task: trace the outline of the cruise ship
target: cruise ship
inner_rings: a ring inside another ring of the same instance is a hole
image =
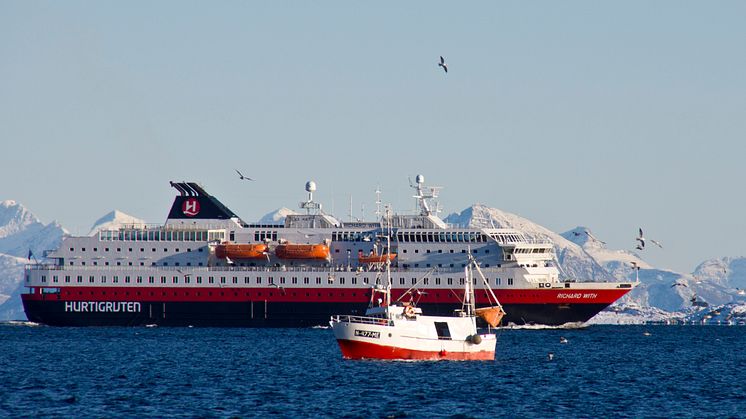
[[[594,282],[588,278],[561,279],[551,241],[507,228],[462,228],[449,225],[438,217],[435,202],[440,188],[426,186],[420,174],[413,186],[419,209],[413,214],[395,214],[387,206],[376,221],[344,222],[327,213],[312,197],[317,188],[313,180],[306,183],[307,198],[300,203],[301,213],[286,216],[283,224],[248,224],[196,182],[169,182],[178,192],[164,225],[127,225],[86,236],[64,236],[59,248],[45,253],[44,261],[26,266],[22,301],[29,321],[56,326],[123,326],[304,327],[327,325],[331,314],[364,314],[377,287],[385,287],[387,263],[391,274],[392,300],[414,304],[435,315],[450,315],[461,306],[466,265],[472,255],[506,311],[502,325],[580,325],[633,289],[636,282]],[[487,291],[481,283],[475,283],[476,304],[488,304]]]

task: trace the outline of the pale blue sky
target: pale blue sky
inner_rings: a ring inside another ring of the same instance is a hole
[[[741,162],[746,154],[746,1],[533,2],[145,2],[37,2],[0,0],[0,199],[18,199],[45,222],[57,220],[73,232],[85,233],[96,218],[115,208],[156,223],[164,221],[174,193],[168,180],[196,180],[249,222],[280,206],[295,208],[304,195],[303,183],[312,178],[319,184],[318,198],[341,218],[347,219],[350,192],[357,217],[363,204],[371,218],[376,186],[382,185],[383,199],[402,211],[413,208],[406,177],[422,172],[429,183],[444,186],[442,203],[446,214],[479,202],[521,215],[558,232],[584,224],[613,248],[632,248],[638,225],[667,248],[647,250],[641,255],[655,266],[689,272],[705,258],[746,255],[746,166]],[[250,184],[237,181],[234,167],[258,180]],[[446,57],[450,71],[446,76],[436,65],[439,54]]]

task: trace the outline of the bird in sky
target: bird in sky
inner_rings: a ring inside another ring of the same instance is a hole
[[[446,74],[448,71],[448,69],[444,59],[443,56],[440,56],[440,61],[438,64],[439,67],[442,67]]]
[[[635,247],[639,250],[643,250],[645,246],[645,240],[646,240],[643,235],[643,231],[640,227],[639,229],[639,236],[635,239],[639,242],[637,246]]]
[[[663,248],[662,244],[659,242],[655,240],[651,239],[649,239],[649,241],[661,248]]]
[[[233,169],[238,173],[240,180],[245,180],[254,181],[254,179],[247,177],[243,175],[242,174],[238,169]]]
[[[605,245],[607,243],[605,242],[600,240],[593,236],[589,230],[585,230],[585,234],[590,238],[595,241]]]

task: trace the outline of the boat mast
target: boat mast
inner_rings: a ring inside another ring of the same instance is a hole
[[[473,317],[475,310],[475,299],[473,286],[472,271],[472,265],[471,253],[470,248],[466,251],[469,256],[469,262],[465,267],[465,285],[464,304],[466,311],[467,317]]]
[[[392,285],[390,268],[391,264],[391,210],[389,205],[385,205],[386,231],[386,256],[385,260],[386,268],[387,281],[385,297],[386,307],[390,306],[391,302],[391,291]]]

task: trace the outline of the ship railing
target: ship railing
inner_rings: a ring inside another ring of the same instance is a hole
[[[141,272],[164,271],[181,273],[206,272],[275,272],[279,273],[288,272],[293,274],[305,272],[312,273],[324,273],[330,275],[357,274],[379,274],[381,271],[349,269],[339,270],[333,267],[313,266],[300,267],[265,266],[178,266],[146,265],[142,266],[116,265],[61,265],[44,263],[26,264],[26,269],[33,271],[39,270],[58,271],[122,271]],[[463,269],[458,267],[450,268],[409,268],[397,268],[392,274],[397,275],[411,274],[416,275],[426,275],[430,277],[441,275],[456,275],[463,274]],[[497,267],[481,267],[484,272],[500,272]]]
[[[118,225],[115,227],[103,229],[99,231],[141,230],[175,231],[192,231],[215,230],[221,230],[226,228],[226,224],[206,223],[199,224],[175,223],[169,224],[147,223],[127,223]]]
[[[351,323],[366,324],[386,326],[393,326],[393,321],[388,319],[372,317],[363,316],[343,315],[336,315],[332,317],[332,321],[337,322],[344,322]]]

